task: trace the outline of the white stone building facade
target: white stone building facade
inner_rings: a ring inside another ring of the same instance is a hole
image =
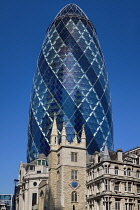
[[[123,153],[121,149],[118,149],[117,152],[108,152],[106,148],[104,151],[99,153],[97,152],[92,156],[88,157],[87,172],[87,209],[90,210],[140,210],[140,167],[139,154],[134,156],[129,154],[129,152]]]
[[[94,155],[86,155],[86,138],[84,128],[83,128],[80,142],[78,142],[76,133],[72,143],[69,143],[66,139],[66,135],[65,126],[63,126],[61,137],[61,144],[58,143],[58,135],[56,121],[56,116],[54,116],[54,120],[50,142],[51,144],[49,156],[47,157],[41,153],[36,160],[28,164],[20,163],[18,188],[19,190],[16,196],[16,210],[95,210],[140,210],[140,147],[124,153],[120,148],[116,152],[112,151],[108,151],[107,145],[104,146],[104,151],[100,152],[95,152]]]

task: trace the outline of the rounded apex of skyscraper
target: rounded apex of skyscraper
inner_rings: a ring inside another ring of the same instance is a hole
[[[69,4],[62,8],[60,12],[57,14],[56,19],[57,17],[68,16],[73,15],[78,16],[82,16],[88,19],[88,18],[84,12],[83,13],[82,9],[75,4],[71,4],[73,3]]]
[[[95,29],[93,25],[82,10],[76,4],[68,4],[60,11],[48,29],[38,60],[36,73],[34,79],[31,100],[29,121],[28,138],[28,162],[29,162],[36,158],[39,153],[43,153],[47,156],[50,149],[50,136],[54,114],[55,112],[57,115],[57,125],[59,137],[60,136],[64,122],[66,129],[67,139],[70,143],[74,137],[76,131],[79,142],[81,137],[82,127],[84,124],[86,136],[87,153],[91,154],[95,151],[98,151],[104,147],[106,142],[110,151],[113,149],[113,125],[112,120],[111,97],[107,73],[104,59]]]

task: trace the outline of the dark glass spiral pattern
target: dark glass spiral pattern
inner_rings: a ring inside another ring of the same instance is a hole
[[[63,121],[65,123],[68,141],[72,141],[75,131],[80,140],[82,125],[84,125],[87,139],[87,153],[92,154],[95,150],[100,151],[107,141],[108,149],[113,150],[113,132],[111,104],[110,90],[108,80],[105,64],[96,32],[94,27],[82,10],[76,4],[69,4],[60,11],[53,22],[49,27],[38,59],[37,70],[34,77],[30,108],[29,120],[27,161],[29,162],[36,158],[39,153],[43,153],[47,155],[50,149],[49,144],[54,112],[57,114],[57,122],[59,135],[61,133]]]

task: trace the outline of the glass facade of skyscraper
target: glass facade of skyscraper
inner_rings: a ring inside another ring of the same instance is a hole
[[[87,152],[92,155],[95,150],[100,151],[106,142],[111,151],[113,148],[113,131],[112,116],[110,90],[104,59],[97,36],[96,31],[93,25],[82,10],[76,4],[69,4],[60,11],[52,23],[49,27],[38,59],[37,68],[34,78],[31,98],[29,118],[27,162],[31,162],[36,157],[38,153],[43,153],[47,155],[49,151],[49,142],[54,112],[57,114],[57,118],[58,132],[61,133],[63,121],[65,123],[68,141],[72,141],[75,131],[80,140],[82,125],[84,125],[87,139]]]

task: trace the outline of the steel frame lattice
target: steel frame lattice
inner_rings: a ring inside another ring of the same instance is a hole
[[[39,153],[43,153],[47,155],[49,151],[49,142],[54,112],[57,112],[57,121],[59,134],[61,133],[63,121],[65,123],[68,141],[72,141],[75,131],[80,140],[82,125],[85,126],[87,141],[87,152],[92,155],[95,150],[100,151],[107,141],[108,149],[113,150],[113,132],[112,115],[110,91],[106,69],[104,60],[96,33],[96,30],[83,11],[76,4],[69,4],[60,11],[53,22],[48,29],[38,60],[37,69],[36,73],[34,77],[32,93],[31,98],[29,119],[28,138],[28,142],[27,161],[29,162],[35,159]]]

